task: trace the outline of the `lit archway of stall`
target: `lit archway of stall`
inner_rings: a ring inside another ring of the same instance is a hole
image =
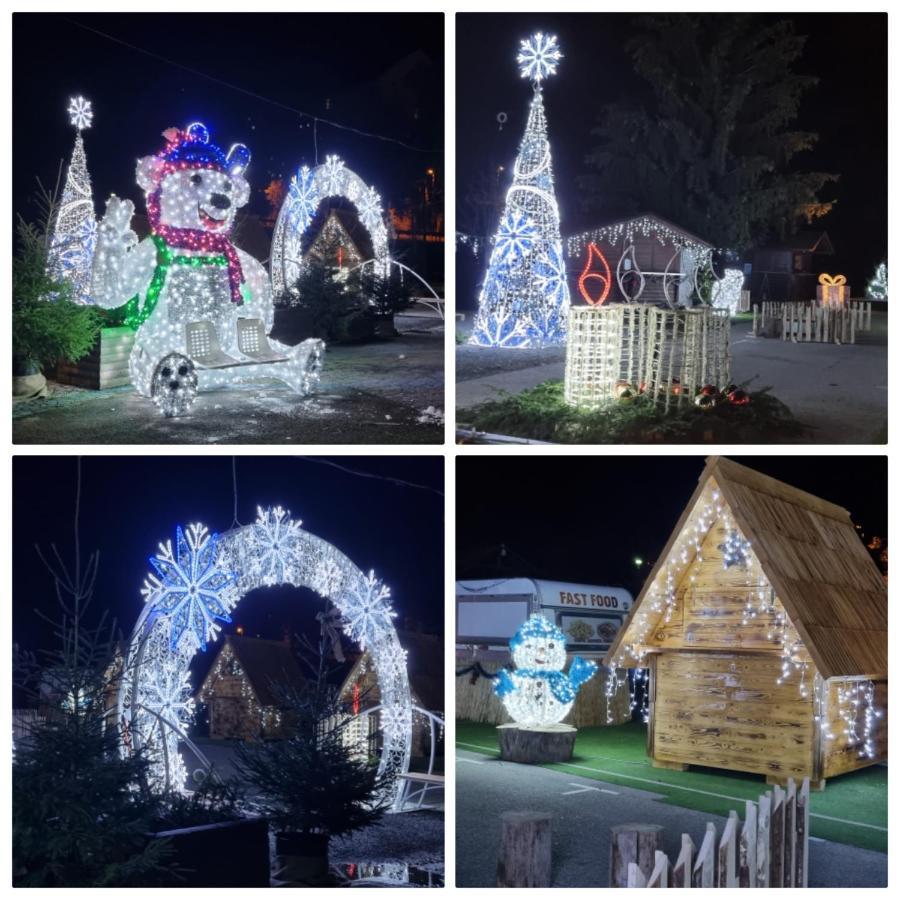
[[[396,803],[400,788],[397,777],[408,770],[411,748],[412,708],[405,653],[395,631],[389,589],[370,571],[367,575],[334,546],[302,529],[282,507],[259,509],[257,521],[219,535],[198,524],[176,529],[175,546],[168,540],[150,560],[153,570],[142,587],[145,604],[130,639],[119,690],[118,709],[123,755],[145,747],[151,762],[151,776],[157,786],[184,791],[188,774],[179,747],[184,741],[206,766],[206,760],[190,740],[188,732],[193,711],[190,665],[197,653],[204,651],[242,598],[255,588],[285,584],[308,588],[331,602],[340,614],[342,627],[347,637],[371,653],[379,684],[383,743],[378,770],[390,779],[389,802]]]
[[[372,243],[374,260],[386,267],[390,260],[387,231],[380,196],[374,187],[368,185],[336,155],[329,155],[324,163],[311,169],[306,166],[301,167],[292,179],[277,219],[273,235],[270,263],[270,280],[276,297],[292,287],[301,272],[303,238],[322,200],[332,197],[344,198],[355,206],[361,224],[366,228]]]

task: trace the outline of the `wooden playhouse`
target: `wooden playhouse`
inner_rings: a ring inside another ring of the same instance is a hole
[[[887,759],[887,595],[883,577],[864,546],[847,510],[724,458],[709,458],[698,486],[604,661],[615,668],[645,667],[649,670],[648,753],[657,767],[684,768],[691,764],[764,774],[772,784],[809,776],[813,786],[823,787],[825,779]]]

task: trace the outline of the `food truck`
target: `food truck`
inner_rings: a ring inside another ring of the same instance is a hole
[[[555,623],[566,635],[568,650],[586,657],[602,658],[611,645],[633,604],[631,592],[621,587],[591,585],[526,578],[495,578],[456,582],[456,642],[458,651],[471,651],[476,657],[489,658],[508,654],[508,641],[530,615],[539,613]]]

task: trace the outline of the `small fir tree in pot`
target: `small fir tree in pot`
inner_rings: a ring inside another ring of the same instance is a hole
[[[331,837],[344,835],[378,822],[387,809],[388,780],[378,774],[377,766],[362,757],[347,736],[354,715],[339,698],[339,689],[330,677],[334,673],[326,661],[328,639],[321,637],[317,651],[305,640],[303,660],[312,674],[303,690],[273,684],[292,727],[289,737],[276,741],[243,744],[239,747],[236,768],[240,778],[251,785],[256,794],[254,805],[275,827],[279,868],[274,877],[290,883],[322,883],[328,877],[328,842]]]

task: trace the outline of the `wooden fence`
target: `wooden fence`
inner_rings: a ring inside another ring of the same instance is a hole
[[[775,337],[794,342],[817,342],[843,344],[855,344],[857,332],[871,331],[872,304],[868,301],[852,300],[839,307],[822,306],[815,302],[763,302],[753,310],[753,335]]]
[[[789,779],[785,790],[777,786],[760,796],[758,802],[747,801],[743,825],[735,811],[731,812],[719,838],[714,824],[708,823],[698,851],[689,834],[682,834],[681,849],[673,866],[665,852],[656,850],[650,872],[635,862],[628,862],[626,887],[808,887],[809,807],[809,781],[807,777],[798,792],[794,779]]]

